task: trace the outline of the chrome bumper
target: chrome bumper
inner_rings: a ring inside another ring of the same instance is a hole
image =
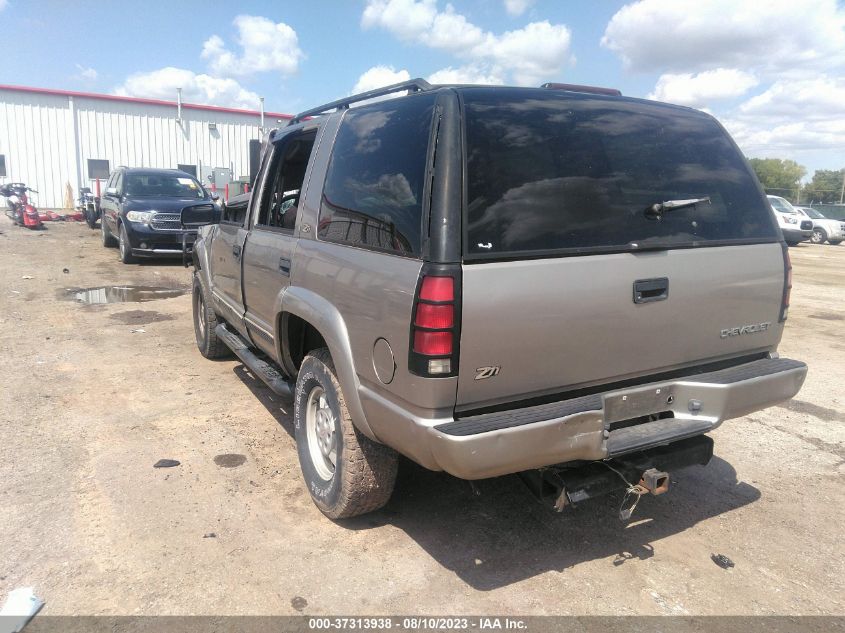
[[[727,369],[605,392],[565,401],[508,411],[472,416],[456,420],[426,419],[402,413],[400,408],[368,390],[361,391],[362,401],[371,427],[379,439],[428,468],[445,471],[463,479],[480,479],[578,460],[599,460],[641,450],[709,432],[728,419],[742,416],[792,398],[800,389],[808,371],[804,363],[787,359],[762,359]],[[669,412],[673,416],[616,429],[614,423]]]

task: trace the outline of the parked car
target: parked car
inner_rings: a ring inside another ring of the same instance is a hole
[[[811,239],[813,232],[813,222],[798,212],[789,201],[781,197],[767,194],[767,198],[774,212],[785,241],[789,246],[794,246],[801,242]]]
[[[196,223],[204,217],[207,223],[215,222],[219,217],[216,194],[210,195],[194,177],[182,171],[169,169],[136,168],[118,167],[110,176],[100,202],[102,242],[105,247],[119,246],[120,258],[125,263],[132,263],[139,257],[181,257],[183,253],[183,237],[191,247],[195,231],[186,231],[182,224],[182,212],[186,209],[191,209],[192,221]]]
[[[815,209],[808,207],[795,207],[796,211],[812,220],[813,224],[813,232],[810,239],[813,243],[822,244],[826,241],[833,245],[839,245],[845,238],[845,221],[826,218],[822,213]]]
[[[792,398],[804,383],[806,364],[777,355],[792,288],[789,255],[763,193],[738,148],[715,119],[700,111],[602,93],[589,89],[434,86],[416,79],[307,110],[269,135],[253,192],[226,205],[221,223],[201,228],[194,250],[193,311],[196,341],[201,354],[211,359],[233,353],[276,393],[293,398],[295,436],[302,473],[314,503],[330,518],[349,517],[382,507],[393,491],[399,453],[428,468],[469,480],[519,473],[559,510],[600,493],[638,483],[636,494],[665,492],[670,470],[709,462],[714,444],[707,434],[723,422]],[[350,108],[350,104],[406,90],[408,95]]]

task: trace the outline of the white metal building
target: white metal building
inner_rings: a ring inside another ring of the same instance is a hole
[[[107,95],[14,86],[0,85],[0,183],[23,182],[39,192],[33,199],[40,208],[63,208],[67,182],[77,196],[80,187],[89,186],[95,191],[98,176],[103,186],[109,171],[120,165],[132,167],[180,168],[195,173],[206,185],[212,172],[218,187],[229,180],[247,177],[249,169],[249,140],[261,138],[263,130],[279,126],[279,120],[290,118],[284,114]]]

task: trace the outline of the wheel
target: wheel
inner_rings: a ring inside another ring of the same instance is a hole
[[[121,261],[125,264],[131,264],[136,262],[136,258],[131,254],[131,246],[125,226],[122,222],[119,227],[119,252]]]
[[[96,214],[93,210],[85,209],[84,215],[86,223],[90,229],[95,230],[97,227],[97,218]]]
[[[101,221],[101,231],[102,243],[104,247],[110,248],[116,246],[117,242],[114,237],[111,233],[107,226],[105,219],[103,218]]]
[[[294,413],[295,435],[301,470],[313,501],[322,512],[331,519],[348,518],[376,510],[387,503],[393,490],[397,473],[398,457],[394,450],[372,441],[357,430],[351,420],[336,374],[334,363],[327,348],[310,351],[303,361],[298,374],[294,398]]]
[[[231,356],[231,351],[217,336],[215,328],[220,324],[209,300],[209,293],[205,290],[199,278],[195,273],[193,283],[192,303],[194,327],[197,345],[200,352],[205,358],[215,359]]]
[[[835,240],[828,240],[829,244],[833,245],[835,246],[840,244],[843,240],[839,239]]]
[[[810,241],[815,244],[823,244],[828,238],[827,234],[824,229],[820,227],[814,228],[811,236]]]

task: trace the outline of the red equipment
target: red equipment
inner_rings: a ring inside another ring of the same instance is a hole
[[[8,207],[6,213],[16,224],[32,229],[39,229],[43,228],[42,220],[35,206],[29,202],[28,192],[37,193],[37,191],[28,187],[23,183],[10,183],[0,187],[0,196],[6,197]]]

